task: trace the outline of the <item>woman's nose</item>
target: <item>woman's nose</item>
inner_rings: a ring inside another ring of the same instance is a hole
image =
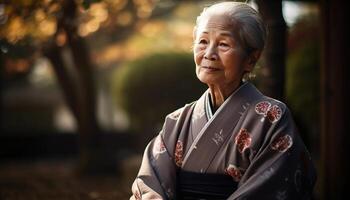
[[[213,61],[218,59],[218,56],[215,48],[211,45],[206,49],[205,55],[204,53],[204,58],[210,60],[212,60]]]

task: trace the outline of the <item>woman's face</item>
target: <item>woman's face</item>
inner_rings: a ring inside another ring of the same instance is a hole
[[[229,87],[237,87],[239,84],[245,71],[250,71],[251,66],[247,64],[246,57],[243,52],[243,51],[233,36],[233,27],[227,16],[222,14],[209,14],[201,20],[197,27],[194,37],[194,58],[196,65],[196,72],[197,76],[200,81],[209,85],[215,85],[226,88]]]

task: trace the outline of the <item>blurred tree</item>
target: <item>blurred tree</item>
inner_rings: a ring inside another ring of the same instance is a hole
[[[266,46],[262,56],[261,63],[261,72],[260,87],[264,93],[269,96],[281,100],[285,99],[284,98],[285,72],[286,39],[286,24],[283,17],[282,12],[282,0],[256,0],[260,13],[267,26],[268,30],[268,34],[266,42]]]
[[[0,19],[4,21],[0,25],[0,37],[5,39],[7,42],[2,41],[1,45],[8,43],[20,46],[24,43],[28,43],[37,52],[47,57],[51,62],[62,90],[68,106],[71,110],[77,122],[80,139],[80,168],[82,172],[91,172],[100,170],[104,162],[100,159],[105,159],[107,155],[100,152],[100,147],[98,141],[98,133],[101,131],[97,121],[96,112],[96,92],[94,86],[94,78],[93,74],[95,67],[90,57],[87,45],[83,37],[97,31],[104,23],[117,29],[123,26],[123,31],[132,29],[138,22],[151,16],[154,6],[153,1],[122,0],[118,1],[107,0],[103,2],[96,0],[87,0],[77,1],[69,0],[47,1],[36,1],[29,0],[25,1],[5,2],[0,13]],[[63,55],[68,53],[68,59]],[[26,51],[28,55],[33,53]],[[109,16],[110,13],[114,14]]]

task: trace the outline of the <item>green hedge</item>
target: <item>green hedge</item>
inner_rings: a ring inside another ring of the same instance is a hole
[[[286,97],[291,109],[294,114],[299,127],[304,135],[301,135],[307,144],[318,134],[319,110],[320,103],[319,100],[320,96],[319,91],[319,46],[315,43],[309,43],[299,48],[295,53],[290,55],[287,64]]]
[[[182,53],[173,53],[160,53],[152,55],[130,62],[123,64],[113,75],[113,92],[117,102],[125,111],[129,117],[131,129],[142,134],[147,134],[146,131],[153,135],[157,133],[162,126],[165,116],[176,109],[199,98],[201,94],[205,91],[206,85],[202,84],[196,77],[195,72],[195,66],[192,54]]]
[[[319,137],[320,89],[320,57],[319,34],[319,29],[316,16],[305,16],[304,18],[300,18],[291,30],[289,34],[289,44],[290,48],[287,60],[286,75],[286,100],[291,109],[299,128],[304,141],[308,145],[312,145],[316,146]]]

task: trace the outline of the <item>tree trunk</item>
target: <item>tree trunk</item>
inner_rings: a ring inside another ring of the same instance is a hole
[[[90,58],[87,47],[83,39],[77,33],[77,4],[75,1],[65,0],[63,6],[63,16],[64,20],[62,26],[67,36],[67,43],[71,50],[74,65],[78,75],[79,88],[78,93],[78,99],[80,122],[79,130],[80,136],[80,158],[81,164],[80,168],[82,172],[91,172],[100,171],[101,164],[104,163],[101,159],[105,158],[105,156],[100,155],[102,146],[100,146],[98,134],[100,132],[97,120],[96,111],[96,95],[93,77],[93,69],[94,67]]]
[[[109,168],[112,164],[110,159],[112,156],[105,152],[103,152],[103,145],[101,145],[99,136],[100,130],[98,124],[96,113],[96,95],[93,77],[93,65],[89,55],[87,47],[82,38],[77,33],[77,5],[75,1],[65,0],[62,4],[62,14],[58,20],[58,24],[57,33],[64,32],[66,35],[67,40],[66,47],[70,49],[71,55],[73,62],[76,76],[73,75],[66,65],[67,65],[62,56],[63,52],[63,48],[54,43],[48,46],[45,50],[45,54],[51,61],[53,65],[60,85],[63,90],[64,95],[68,105],[75,117],[77,122],[79,137],[79,157],[80,161],[79,168],[80,172],[84,174],[105,171],[107,164]]]
[[[261,82],[261,86],[260,88],[266,95],[280,100],[284,100],[285,73],[286,35],[286,24],[283,17],[282,12],[282,0],[256,0],[260,13],[263,19],[267,26],[268,30],[268,35],[265,49],[262,56],[261,63],[261,80],[258,82]]]
[[[64,98],[69,108],[77,121],[78,121],[79,118],[78,111],[79,110],[77,100],[77,89],[78,89],[76,85],[72,80],[73,78],[66,68],[61,52],[62,52],[62,48],[54,44],[51,44],[45,48],[43,54],[49,59],[52,64],[56,77],[61,88],[62,89]]]

